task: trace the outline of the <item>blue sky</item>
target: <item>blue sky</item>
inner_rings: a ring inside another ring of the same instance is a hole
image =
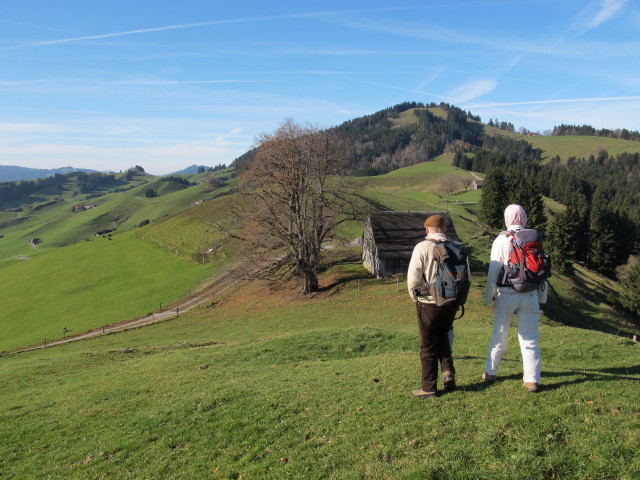
[[[274,130],[287,118],[325,128],[406,101],[451,103],[480,116],[485,123],[491,118],[541,132],[560,124],[588,124],[600,128],[640,130],[640,4],[635,0],[432,0],[291,2],[287,1],[50,0],[0,0],[0,164],[44,168],[68,166],[117,171],[140,165],[152,174],[166,174],[196,163],[211,166],[231,162],[251,147],[257,135]]]

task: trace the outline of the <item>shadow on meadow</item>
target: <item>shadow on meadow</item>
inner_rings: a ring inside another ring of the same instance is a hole
[[[542,372],[542,381],[540,387],[540,392],[556,390],[567,386],[599,381],[627,381],[640,382],[640,365],[635,366],[593,370],[571,370],[556,372]],[[499,375],[495,383],[490,383],[480,380],[471,384],[463,384],[458,386],[458,389],[465,392],[480,392],[488,390],[501,383],[507,381],[522,382],[522,373],[517,374]]]
[[[640,382],[640,365],[635,366],[599,369],[588,369],[572,370],[557,372],[543,372],[543,378],[548,379],[542,386],[542,390],[553,390],[567,386],[598,381],[629,381]],[[580,375],[580,378],[567,379],[567,377],[575,377]]]
[[[602,307],[601,304],[606,303],[606,291],[598,291],[582,283],[576,276],[569,287],[570,295],[560,295],[553,286],[553,283],[562,281],[560,277],[551,277],[551,287],[548,293],[548,302],[541,308],[552,321],[562,325],[586,329],[630,338],[640,333],[640,320],[627,313],[613,308]]]

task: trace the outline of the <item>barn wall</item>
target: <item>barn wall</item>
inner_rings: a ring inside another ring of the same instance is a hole
[[[362,244],[363,248],[362,258],[364,267],[371,273],[376,276],[378,276],[378,255],[369,218],[367,220],[364,231]]]

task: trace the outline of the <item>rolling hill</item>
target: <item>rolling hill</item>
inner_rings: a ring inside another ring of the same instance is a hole
[[[333,245],[320,279],[321,292],[302,298],[294,285],[283,283],[276,289],[260,280],[244,281],[177,318],[159,324],[41,350],[0,357],[0,469],[7,478],[285,478],[326,479],[392,478],[529,479],[636,478],[640,473],[640,417],[637,402],[639,344],[629,338],[640,329],[637,317],[618,310],[605,297],[620,286],[580,266],[574,276],[555,275],[551,280],[556,290],[543,310],[541,333],[543,390],[532,396],[521,387],[521,366],[515,330],[496,385],[488,386],[480,381],[492,322],[492,309],[481,304],[486,264],[493,236],[475,222],[481,192],[461,189],[449,195],[440,184],[449,175],[468,180],[473,174],[451,166],[453,152],[378,176],[355,176],[348,179],[375,208],[402,210],[449,210],[461,239],[471,248],[473,284],[464,319],[456,321],[454,351],[459,389],[431,403],[417,402],[409,393],[418,384],[419,366],[415,312],[401,281],[372,279],[360,262],[360,249],[347,242]],[[230,212],[226,201],[234,197],[232,178],[214,187],[188,175],[189,186],[136,172],[125,184],[75,196],[76,180],[70,177],[62,192],[38,193],[5,209],[0,220],[1,283],[0,352],[62,336],[64,327],[74,333],[147,313],[182,296],[235,259],[234,245],[216,227]],[[363,224],[354,222],[340,230],[343,240],[359,239]],[[93,236],[96,228],[116,226],[112,236]],[[70,210],[76,204],[98,205],[78,213]],[[25,242],[36,235],[43,241],[33,247]],[[210,258],[195,255],[214,246]],[[546,200],[550,211],[563,206]],[[149,188],[162,194],[148,198]]]
[[[86,300],[88,290],[97,298],[119,298],[112,320],[117,321],[146,314],[157,305],[170,303],[233,260],[235,247],[218,228],[227,212],[226,200],[233,196],[233,172],[217,172],[221,181],[212,186],[206,181],[211,173],[164,177],[149,176],[141,168],[114,175],[111,181],[80,194],[80,183],[87,184],[87,177],[80,174],[66,174],[62,187],[36,192],[22,199],[4,203],[0,218],[0,277],[20,279],[7,292],[6,305],[11,305],[11,313],[5,322],[27,324],[32,317],[45,318],[48,305],[64,300],[68,305],[53,323],[48,320],[33,322],[26,335],[12,339],[8,333],[0,351],[39,342],[57,335],[62,317],[76,331],[112,323],[102,307],[93,312]],[[488,252],[488,240],[474,223],[481,192],[460,190],[453,197],[444,192],[442,182],[453,176],[463,185],[473,178],[472,173],[451,166],[454,153],[446,153],[429,161],[397,169],[384,175],[352,177],[348,180],[377,208],[400,210],[424,210],[447,209],[452,211],[462,239],[477,249],[477,269],[483,271],[482,252]],[[389,109],[353,122],[359,126],[370,124],[379,130],[385,123],[390,130],[421,123],[415,107]],[[607,302],[593,307],[588,321],[606,330],[633,331],[633,322],[625,315],[613,311]],[[546,140],[538,148],[551,148],[545,157],[558,154],[552,147],[557,139],[576,149],[586,141],[585,150],[596,146],[589,137],[526,137],[531,143]],[[170,255],[158,268],[144,263],[144,244],[153,252],[158,248]],[[20,292],[32,290],[43,296],[38,303],[41,307],[20,309]],[[340,228],[340,236],[349,242],[361,236],[362,223],[353,222]],[[125,272],[136,287],[120,285],[109,280],[111,274],[101,274],[111,270]],[[109,252],[96,249],[96,232],[111,231]],[[65,293],[49,287],[56,271],[65,272]],[[428,107],[432,121],[446,120],[451,110],[441,107]],[[617,151],[634,148],[633,142],[598,138]],[[173,258],[185,269],[186,281],[178,275],[172,280]],[[580,324],[579,313],[586,311],[575,301],[576,313],[567,316],[572,324]],[[484,125],[488,134],[517,135]],[[157,290],[164,293],[140,301],[145,291]],[[133,262],[126,250],[137,251],[142,263]],[[552,211],[563,207],[548,199],[547,204]],[[481,125],[477,120],[467,115],[463,121]],[[607,289],[616,289],[616,285],[602,280]],[[558,290],[570,291],[572,287],[559,285]],[[154,268],[158,273],[158,285],[154,285]],[[35,246],[27,243],[33,239],[39,239]],[[36,275],[37,271],[50,272],[46,275]],[[101,261],[110,268],[100,269]],[[35,260],[46,253],[46,258]]]

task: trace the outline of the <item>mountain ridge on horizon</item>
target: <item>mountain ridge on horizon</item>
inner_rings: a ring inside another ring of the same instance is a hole
[[[51,169],[44,169],[24,167],[12,165],[0,165],[0,183],[24,180],[31,180],[48,177],[57,174],[61,174],[79,171],[90,173],[98,172],[96,170],[80,168],[76,168],[71,166],[62,167]]]

